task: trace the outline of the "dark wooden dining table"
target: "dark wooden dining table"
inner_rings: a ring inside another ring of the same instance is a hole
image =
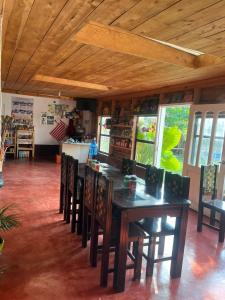
[[[176,217],[174,243],[173,241],[172,257],[170,274],[173,279],[181,276],[184,250],[187,225],[188,215],[188,211],[190,204],[190,200],[176,201],[167,202],[163,199],[158,199],[145,192],[146,185],[144,180],[135,176],[135,184],[130,185],[127,181],[124,175],[121,174],[120,170],[107,164],[100,164],[99,172],[109,177],[113,182],[113,208],[116,209],[120,227],[119,240],[117,254],[115,257],[113,287],[115,291],[120,292],[124,291],[125,287],[126,266],[128,239],[129,223],[137,221],[144,218],[150,218],[167,216]]]

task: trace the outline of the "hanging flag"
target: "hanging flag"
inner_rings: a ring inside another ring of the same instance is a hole
[[[65,137],[66,133],[66,125],[61,119],[59,123],[58,122],[55,128],[50,132],[50,135],[58,141],[64,140],[62,139]]]

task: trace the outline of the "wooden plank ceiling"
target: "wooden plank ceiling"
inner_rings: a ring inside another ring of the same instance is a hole
[[[70,97],[102,97],[155,89],[167,86],[199,81],[210,78],[225,78],[225,0],[66,0],[5,0],[3,5],[2,72],[2,81],[3,91],[17,92],[26,94],[55,95],[59,94]],[[129,54],[114,49],[111,43],[109,48],[86,42],[82,42],[76,38],[88,22],[96,22],[130,32],[135,36],[139,35],[187,48],[220,58],[218,62],[207,65],[203,60],[202,67],[196,68],[188,68],[183,65],[178,65],[165,61],[158,60],[156,55],[149,54],[148,58],[132,54],[133,49]],[[53,77],[58,78],[54,83]],[[46,80],[33,80],[39,78]],[[46,78],[51,78],[50,83]]]

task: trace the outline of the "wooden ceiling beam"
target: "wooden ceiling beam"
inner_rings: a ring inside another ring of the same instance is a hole
[[[105,49],[126,54],[132,55],[151,60],[155,60],[166,63],[180,66],[188,68],[197,68],[208,65],[211,65],[220,61],[220,59],[211,55],[196,55],[196,53],[191,53],[191,50],[187,50],[174,45],[174,46],[167,43],[135,34],[116,27],[104,25],[99,23],[90,21],[74,35],[73,39],[78,42],[88,44]]]
[[[52,98],[62,100],[74,100],[74,97],[64,96],[64,95],[59,96],[56,94],[52,94],[41,92],[31,92],[33,91],[27,92],[23,91],[19,91],[12,89],[4,89],[3,87],[2,92],[4,93],[8,93],[21,95],[34,96],[41,97]]]
[[[50,83],[62,85],[71,86],[89,89],[96,90],[104,91],[108,91],[110,88],[104,85],[86,82],[79,81],[66,79],[62,78],[54,77],[38,74],[32,78],[32,80]]]

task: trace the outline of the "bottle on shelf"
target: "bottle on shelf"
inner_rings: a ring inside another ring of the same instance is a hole
[[[95,159],[97,158],[98,150],[98,146],[96,142],[96,138],[94,138],[91,142],[89,150],[89,159]]]

